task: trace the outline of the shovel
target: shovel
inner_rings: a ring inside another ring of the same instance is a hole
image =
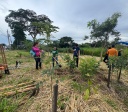
[[[58,62],[53,56],[53,58],[57,63],[60,68],[62,67],[62,65],[58,63]]]

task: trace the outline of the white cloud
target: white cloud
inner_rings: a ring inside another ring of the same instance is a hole
[[[57,26],[61,29],[58,30],[60,31],[55,34],[53,34],[58,40],[60,37],[67,36],[73,37],[74,40],[79,43],[84,42],[83,39],[84,35],[89,35],[90,31],[87,27],[87,22],[93,20],[91,19],[96,19],[100,22],[104,21],[107,17],[111,16],[114,12],[120,12],[122,13],[122,17],[119,20],[118,25],[116,29],[120,31],[122,35],[121,34],[121,38],[123,38],[127,40],[128,30],[127,22],[128,14],[127,12],[128,8],[128,4],[127,0],[95,0],[97,1],[91,0],[1,0],[0,7],[0,17],[1,19],[0,23],[0,27],[6,34],[6,30],[9,29],[7,24],[4,19],[7,14],[9,14],[8,10],[17,10],[20,8],[33,10],[38,14],[43,14],[47,15],[50,19],[54,21],[53,25]],[[8,40],[4,39],[4,40],[0,38],[0,42],[5,42]],[[29,35],[28,38],[30,39]]]

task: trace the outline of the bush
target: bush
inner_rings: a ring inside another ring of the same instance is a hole
[[[102,48],[95,48],[91,47],[89,48],[80,48],[80,54],[83,55],[91,55],[100,57],[101,49]],[[58,52],[61,53],[73,53],[73,52],[72,48],[58,48]],[[51,51],[54,49],[50,47],[43,47],[43,51],[44,50],[47,52]],[[104,53],[102,54],[105,54],[105,50]]]
[[[72,48],[58,48],[58,52],[63,53],[72,53],[73,52]]]
[[[97,70],[97,69],[99,66],[99,64],[97,60],[93,58],[85,58],[80,60],[81,62],[80,61],[79,69],[83,78],[86,79],[84,78],[88,78],[94,75],[94,74]]]
[[[81,52],[82,55],[91,55],[100,57],[101,49],[102,48],[96,48],[90,47],[92,48],[81,48],[80,52]],[[104,53],[105,55],[105,52]]]
[[[67,49],[65,48],[58,48],[58,52],[61,53],[66,53],[67,51]]]
[[[11,99],[8,100],[7,98],[2,98],[4,99],[0,99],[0,112],[15,112],[18,107],[18,104],[16,102],[15,104],[13,100],[13,103]]]
[[[74,72],[73,71],[76,66],[75,63],[75,59],[70,59],[72,58],[68,55],[65,55],[64,57],[64,61],[65,60],[67,64],[70,69],[70,71]]]
[[[58,52],[61,53],[72,53],[72,48],[58,48]],[[53,49],[54,48],[50,47],[41,46],[40,48],[47,52],[51,52]]]

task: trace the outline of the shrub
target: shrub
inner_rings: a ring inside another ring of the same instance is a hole
[[[83,58],[85,59],[80,59],[81,63],[80,61],[79,69],[83,78],[86,79],[84,78],[88,78],[94,75],[95,71],[96,72],[99,65],[98,61],[94,58]]]
[[[70,59],[72,58],[68,55],[66,55],[65,54],[64,59],[69,67],[71,72],[72,71],[73,71],[76,66],[75,63],[75,59]]]
[[[96,48],[90,47],[92,48],[81,48],[80,52],[81,50],[81,54],[86,55],[87,55],[100,56],[101,52],[101,48]],[[105,55],[105,52],[104,53]]]

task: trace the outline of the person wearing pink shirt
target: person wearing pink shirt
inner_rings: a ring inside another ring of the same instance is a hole
[[[40,54],[41,56],[41,51],[38,46],[39,45],[38,42],[35,42],[33,45],[32,49],[35,53],[35,56],[34,56],[36,63],[36,67],[37,71],[39,66],[41,69],[42,65],[41,60]]]

